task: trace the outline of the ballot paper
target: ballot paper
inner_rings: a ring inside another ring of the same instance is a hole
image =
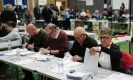
[[[64,65],[67,67],[71,67],[76,66],[81,64],[83,63],[77,62],[72,61],[72,55],[68,52],[67,52],[64,57],[63,60]]]
[[[12,50],[6,51],[3,53],[7,56],[12,56],[17,54],[16,51],[16,49]]]
[[[88,73],[83,72],[85,73],[82,72],[75,72],[73,73],[69,73],[68,72],[67,77],[74,78],[84,78],[82,77],[86,76],[90,74]]]
[[[16,62],[14,63],[20,65],[27,64],[34,62],[34,60],[32,59],[26,59],[19,61]]]
[[[132,78],[131,76],[120,73],[118,74],[115,73],[113,74],[108,77],[102,80],[133,80],[133,76]]]
[[[99,57],[99,53],[96,53],[96,55],[92,55],[90,54],[90,50],[91,49],[87,48],[86,49],[84,60],[84,69],[89,71],[93,74],[96,74],[97,73],[98,63]]]
[[[30,58],[34,58],[39,61],[47,61],[49,59],[50,55],[46,55],[38,53],[35,54],[31,56],[30,57]]]
[[[58,67],[54,67],[56,68],[50,69],[50,72],[56,73],[60,73],[58,71]],[[64,67],[63,70],[64,71],[70,70],[70,68],[66,67]]]
[[[20,52],[20,55],[23,56],[30,55],[31,54],[35,54],[35,52],[31,51],[23,51],[25,52]]]

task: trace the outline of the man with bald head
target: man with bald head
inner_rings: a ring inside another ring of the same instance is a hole
[[[72,60],[74,61],[78,61],[82,62],[84,57],[86,48],[91,48],[98,45],[96,41],[97,40],[95,40],[91,38],[87,35],[86,34],[85,29],[81,27],[77,27],[74,32],[75,41],[74,42],[72,49],[71,48],[70,52],[73,57]]]
[[[40,48],[47,48],[48,47],[47,42],[48,44],[48,39],[47,34],[43,31],[45,30],[37,29],[35,25],[31,24],[28,24],[26,28],[27,33],[30,35],[30,39],[28,43],[25,44],[25,47],[30,50],[32,50],[36,52],[38,52]],[[25,75],[24,79],[22,80],[34,80],[34,78],[32,74],[32,72],[25,70],[23,70],[23,71]]]
[[[26,28],[27,33],[30,35],[30,39],[28,43],[27,42],[25,47],[30,50],[35,50],[33,51],[38,52],[40,48],[47,48],[48,44],[47,46],[47,42],[48,38],[47,35],[43,30],[37,29],[35,25],[31,24],[28,24]]]

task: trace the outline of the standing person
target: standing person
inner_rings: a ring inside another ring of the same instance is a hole
[[[21,17],[22,13],[22,9],[21,5],[16,5],[15,9],[13,10],[15,11],[17,15],[19,20],[21,20],[22,15]]]
[[[50,8],[46,5],[45,5],[42,12],[42,17],[43,15],[44,20],[46,23],[47,24],[51,22],[52,16],[52,12]]]
[[[74,61],[78,61],[83,62],[86,48],[91,48],[98,45],[96,41],[96,40],[93,39],[89,37],[86,33],[84,28],[82,27],[77,27],[74,32],[75,41],[74,42],[72,47],[70,51],[70,53],[73,57],[72,60]]]
[[[108,19],[110,22],[112,19],[112,13],[113,9],[112,11],[112,6],[110,2],[107,7]]]
[[[69,9],[65,9],[64,18],[64,25],[63,26],[65,30],[71,29],[70,28],[70,18]]]
[[[15,12],[12,10],[12,5],[11,4],[7,4],[6,6],[6,10],[2,11],[1,16],[1,22],[4,23],[9,22],[7,21],[12,21],[16,23],[17,21]]]
[[[34,13],[35,19],[38,20],[40,19],[40,9],[37,4],[35,4]]]
[[[125,5],[126,4],[122,3],[120,9],[119,15],[120,17],[124,14],[125,10]]]

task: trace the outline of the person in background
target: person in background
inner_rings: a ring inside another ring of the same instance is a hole
[[[120,12],[119,10],[119,15],[120,17],[124,14],[125,10],[125,4],[123,3],[121,3]]]
[[[52,12],[50,8],[46,5],[45,5],[43,9],[42,14],[43,18],[46,23],[47,24],[51,22],[52,16]]]
[[[119,46],[115,45],[111,40],[112,40],[111,31],[109,28],[104,28],[106,27],[100,29],[100,33],[99,37],[101,44],[100,45],[96,47],[92,47],[90,50],[90,54],[94,55],[97,53],[95,52],[100,52],[99,59],[99,67],[103,67],[101,68],[117,71],[121,71],[120,66],[120,60],[122,56],[122,54],[120,50]]]
[[[108,20],[111,21],[112,21],[112,11],[113,11],[111,3],[108,3],[107,10],[108,16]]]
[[[37,4],[35,4],[34,13],[35,19],[38,20],[40,19],[40,9]]]
[[[49,37],[48,38],[48,48],[41,48],[40,51],[44,54],[48,54],[55,55],[57,57],[63,58],[64,57],[64,53],[68,51],[68,46],[69,48],[68,42],[68,38],[65,32],[60,29],[59,30],[59,26],[58,28],[55,24],[50,23],[50,25],[49,23],[45,29],[46,32]]]
[[[28,10],[26,10],[23,16],[23,22],[27,25],[31,23],[35,23],[35,21],[34,14]]]
[[[128,10],[125,10],[124,14],[121,16],[124,17],[128,20],[129,20],[130,16],[128,12]]]
[[[101,15],[100,15],[98,10],[95,10],[95,13],[92,14],[92,18],[96,18],[94,19],[99,20],[101,19]]]
[[[108,20],[108,15],[107,10],[104,9],[102,15],[102,19],[104,20]]]
[[[118,11],[114,11],[114,15],[112,17],[113,22],[114,21],[118,20],[119,16],[119,15]]]
[[[89,10],[86,10],[86,17],[87,15],[88,19],[91,19],[92,18],[91,14]]]
[[[4,37],[5,36],[9,33],[5,27],[1,25],[3,24],[0,22],[0,37]]]
[[[89,37],[86,33],[84,28],[82,27],[77,27],[74,32],[75,41],[74,42],[72,47],[70,51],[70,53],[73,57],[72,60],[74,61],[78,61],[83,62],[86,48],[91,48],[98,45],[96,40],[94,40],[94,39]]]
[[[23,47],[29,49],[30,50],[34,50],[32,51],[38,52],[40,48],[47,48],[48,46],[47,42],[48,44],[48,39],[47,35],[43,30],[37,29],[35,25],[31,24],[28,24],[26,28],[26,30],[30,36],[30,38],[29,42],[24,44]],[[23,71],[25,75],[24,79],[22,80],[34,80],[34,78],[32,74],[32,72],[28,71],[23,69]]]
[[[15,9],[13,10],[15,11],[17,15],[19,20],[21,20],[22,16],[22,6],[20,5],[16,5]]]
[[[86,13],[83,8],[80,14],[80,19],[84,20],[83,19],[86,17]]]
[[[69,9],[65,9],[64,20],[64,25],[63,25],[65,30],[71,29],[70,28],[70,18]]]
[[[16,15],[14,11],[12,9],[12,5],[11,4],[7,4],[6,6],[6,10],[2,11],[1,16],[1,22],[4,23],[9,22],[7,21],[12,21],[16,23],[17,21]]]

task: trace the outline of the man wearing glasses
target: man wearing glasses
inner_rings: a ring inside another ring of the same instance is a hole
[[[94,47],[90,49],[90,53],[93,55],[95,55],[98,50],[100,52],[99,61],[99,66],[103,68],[117,71],[121,71],[120,66],[120,60],[122,56],[122,54],[120,50],[119,46],[118,46],[114,44],[113,44],[111,40],[112,40],[112,37],[110,32],[112,32],[107,28],[102,28],[100,31],[100,38],[99,36],[101,44],[99,47]]]
[[[72,60],[74,61],[78,61],[82,62],[84,57],[86,48],[91,48],[98,45],[96,41],[97,40],[95,40],[91,38],[87,35],[86,34],[85,29],[81,27],[77,27],[74,32],[75,41],[74,42],[72,49],[71,48],[70,53],[73,57]]]
[[[41,48],[40,51],[45,54],[49,54],[54,55],[57,57],[63,58],[64,57],[64,53],[68,51],[68,47],[69,47],[68,43],[68,39],[67,34],[56,26],[55,24],[50,23],[46,26],[45,31],[47,33],[48,37],[48,48]]]

